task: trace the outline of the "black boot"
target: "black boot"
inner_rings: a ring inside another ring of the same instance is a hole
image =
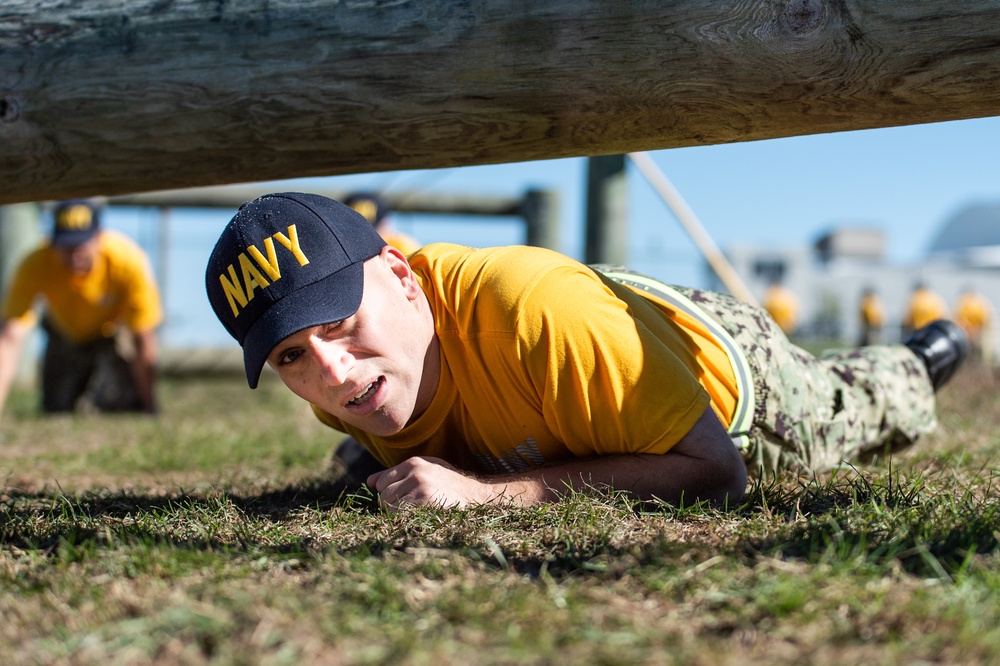
[[[948,381],[962,364],[969,352],[969,342],[963,329],[950,320],[938,319],[915,332],[903,343],[924,361],[935,392]]]

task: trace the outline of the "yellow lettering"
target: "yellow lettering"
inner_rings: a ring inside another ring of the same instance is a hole
[[[229,277],[223,274],[218,277],[234,315],[238,316],[241,308],[245,308],[249,301],[253,299],[257,288],[263,289],[268,287],[272,282],[281,278],[281,272],[274,244],[275,239],[291,252],[301,266],[308,264],[308,260],[301,248],[295,224],[288,226],[288,236],[279,232],[263,241],[265,252],[261,252],[256,246],[250,244],[238,258],[242,274],[242,281],[233,265],[228,266]]]
[[[244,287],[246,291],[247,301],[252,300],[254,296],[254,290],[257,286],[263,289],[271,284],[264,276],[250,261],[245,253],[239,254],[239,260],[242,270]]]
[[[269,237],[264,240],[264,245],[267,252],[266,259],[256,246],[250,245],[247,249],[247,251],[274,282],[281,277],[280,268],[278,263],[272,238]]]
[[[357,200],[351,207],[360,214],[370,223],[374,223],[377,212],[377,206],[375,202],[370,200]]]
[[[92,223],[92,213],[90,208],[84,205],[73,205],[60,212],[58,225],[63,229],[81,230],[90,228]]]
[[[233,266],[229,264],[228,268],[230,279],[227,279],[226,274],[220,274],[219,278],[224,292],[232,309],[234,317],[239,316],[239,308],[247,305],[247,299]]]
[[[280,232],[274,234],[274,238],[285,247],[290,250],[301,266],[307,265],[310,262],[301,249],[298,238],[296,226],[294,224],[288,226],[288,237]]]

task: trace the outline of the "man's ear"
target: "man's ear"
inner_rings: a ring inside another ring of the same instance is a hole
[[[390,245],[387,245],[382,248],[380,255],[403,286],[406,296],[411,300],[415,299],[418,295],[423,293],[417,280],[405,256],[396,248]]]

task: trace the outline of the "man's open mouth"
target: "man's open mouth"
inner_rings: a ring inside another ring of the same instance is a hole
[[[365,388],[362,392],[358,393],[355,397],[348,402],[348,404],[356,406],[361,405],[368,401],[384,381],[384,377],[379,377]]]

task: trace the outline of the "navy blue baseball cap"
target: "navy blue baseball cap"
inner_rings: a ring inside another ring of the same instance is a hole
[[[206,270],[206,286],[208,297],[216,316],[243,348],[245,370],[249,386],[255,389],[268,355],[281,340],[305,328],[344,319],[353,315],[361,305],[364,283],[363,263],[380,252],[385,242],[365,218],[348,206],[320,195],[290,192],[270,194],[243,204],[222,233],[210,256]]]
[[[63,201],[57,204],[53,210],[53,230],[51,238],[51,245],[58,247],[71,247],[80,245],[91,239],[98,233],[100,226],[100,210],[96,205],[87,200],[80,199]]]

